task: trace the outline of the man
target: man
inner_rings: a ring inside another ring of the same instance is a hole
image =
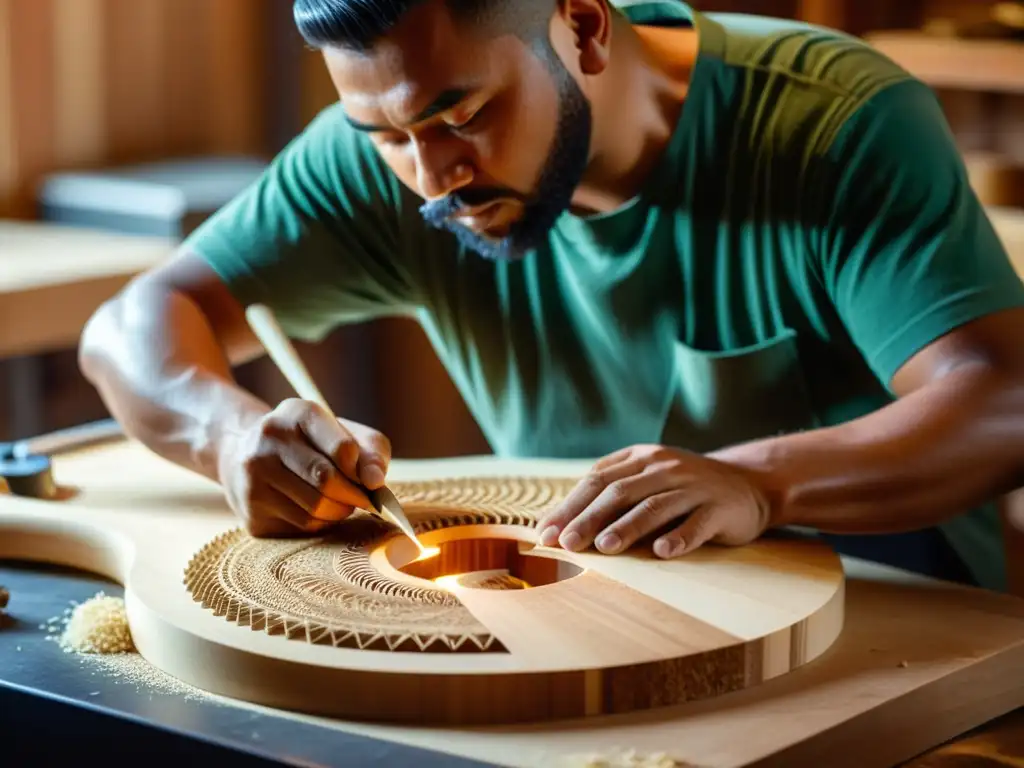
[[[256,301],[270,306],[293,337],[317,340],[337,325],[392,314],[419,320],[498,455],[605,457],[540,527],[544,544],[616,554],[639,541],[663,558],[684,556],[705,544],[744,545],[775,526],[798,525],[831,535],[838,548],[936,575],[1003,589],[1006,565],[992,499],[1024,483],[1024,291],[974,194],[935,97],[925,86],[854,38],[800,24],[745,16],[701,14],[674,0],[652,0],[615,7],[598,0],[295,0],[295,19],[307,42],[320,49],[340,98],[283,151],[262,179],[200,228],[172,262],[144,275],[96,314],[83,335],[81,366],[127,431],[159,454],[221,482],[231,506],[256,536],[318,532],[367,502],[361,488],[382,484],[391,452],[386,437],[363,425],[333,421],[313,404],[293,399],[271,408],[234,384],[230,366],[257,354],[242,308]]]

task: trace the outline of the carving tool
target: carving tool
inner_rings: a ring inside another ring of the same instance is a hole
[[[248,323],[272,360],[292,387],[301,398],[316,403],[335,419],[334,413],[317,387],[300,357],[269,308],[260,304],[254,304],[245,309]],[[430,553],[419,541],[409,521],[396,497],[386,485],[373,491],[360,485],[361,490],[366,494],[378,515],[396,526],[415,543],[422,557]]]

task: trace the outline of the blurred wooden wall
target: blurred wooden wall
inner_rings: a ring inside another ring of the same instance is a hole
[[[41,176],[53,170],[90,167],[208,153],[265,155],[269,150],[267,131],[268,94],[264,74],[268,65],[267,0],[0,0],[0,217],[32,218],[36,186]]]
[[[51,171],[209,154],[271,155],[336,97],[318,54],[305,50],[293,26],[289,0],[0,0],[0,216],[33,218],[35,190],[40,178]],[[392,320],[339,330],[321,345],[299,345],[308,364],[338,413],[378,427],[392,438],[396,456],[421,457],[487,451],[487,445],[420,329],[409,321]],[[807,20],[860,35],[875,29],[916,27],[933,8],[980,7],[991,3],[941,0],[691,0],[698,10],[749,13]],[[106,415],[90,387],[83,386],[71,351],[50,357],[43,386],[47,393],[47,428],[55,428]],[[291,394],[279,376],[265,365],[257,378],[250,369],[246,381],[262,380],[261,394],[271,400]],[[0,439],[22,436],[6,434],[0,422]]]

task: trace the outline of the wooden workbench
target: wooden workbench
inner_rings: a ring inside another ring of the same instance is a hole
[[[35,354],[75,347],[85,323],[98,306],[116,294],[132,277],[165,259],[173,252],[176,242],[170,239],[127,235],[34,222],[0,221],[0,357]]]
[[[587,763],[563,760],[591,753],[607,754],[629,748],[645,754],[667,753],[689,768],[776,766],[792,768],[887,768],[1024,706],[1024,599],[937,581],[853,558],[842,558],[846,577],[842,634],[822,655],[800,668],[744,690],[645,711],[501,726],[407,727],[302,715],[212,696],[211,702],[314,730],[323,743],[341,743],[352,736],[515,768],[581,768]],[[23,502],[25,515],[37,516],[36,537],[0,536],[0,559],[26,555],[61,562],[77,549],[53,545],[66,532],[69,542],[89,542],[83,552],[103,553],[94,566],[118,578],[114,561],[131,562],[136,558],[89,529],[90,504],[116,517],[118,500],[131,501],[119,513],[140,514],[140,489],[175,508],[192,520],[221,518],[228,526],[233,519],[216,484],[165,464],[137,445],[118,442],[102,448],[68,449],[54,456],[54,478],[79,492],[81,515],[71,515],[77,525],[44,531],[42,520],[53,513],[43,501]],[[523,464],[484,455],[423,463],[396,458],[391,469],[395,477],[471,475],[494,476],[521,472]],[[16,663],[8,672],[44,696],[46,663],[24,668],[25,678]],[[43,646],[44,628],[24,619],[15,646]],[[259,652],[277,656],[291,639],[270,640]],[[130,710],[147,704],[147,690],[141,689],[142,699],[125,701]],[[418,685],[411,694],[429,700],[434,690]],[[561,476],[575,463],[561,462],[548,471]],[[294,748],[287,739],[275,747],[288,756]],[[353,696],[355,691],[336,687],[338,697]],[[145,526],[155,532],[159,527],[156,516]],[[147,717],[160,716],[159,709],[147,708]],[[152,557],[140,560],[152,572]],[[232,734],[213,733],[218,740]],[[219,521],[209,531],[223,529]],[[23,519],[10,532],[26,525]]]

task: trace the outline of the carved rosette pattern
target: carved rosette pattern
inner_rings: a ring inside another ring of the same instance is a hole
[[[384,576],[370,564],[369,554],[382,540],[396,535],[396,529],[374,517],[360,513],[340,524],[328,537],[299,540],[254,539],[239,528],[211,540],[188,563],[183,581],[191,596],[205,608],[239,626],[310,643],[368,650],[442,652],[503,652],[500,642],[447,590],[406,584]],[[573,480],[550,478],[470,478],[438,481],[396,483],[392,485],[418,534],[453,526],[487,524],[534,526],[538,518],[573,487]]]

